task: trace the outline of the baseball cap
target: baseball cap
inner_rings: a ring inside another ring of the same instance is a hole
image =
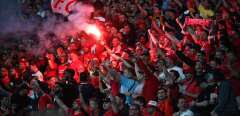
[[[157,107],[157,102],[152,100],[150,100],[147,104],[147,106],[150,106]]]

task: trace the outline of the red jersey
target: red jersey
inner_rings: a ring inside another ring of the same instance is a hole
[[[114,113],[112,109],[109,110],[104,113],[104,116],[121,116],[117,113]]]
[[[159,111],[155,111],[153,115],[150,115],[147,111],[147,109],[144,109],[143,112],[143,116],[165,116]]]
[[[150,73],[142,61],[138,61],[139,67],[143,70],[146,75],[146,77],[144,85],[142,94],[143,96],[146,100],[147,101],[151,100],[156,99],[158,88],[160,84],[158,80],[154,75]]]
[[[186,92],[194,94],[198,94],[203,90],[197,85],[197,81],[193,80],[192,81],[186,84]],[[186,96],[186,99],[187,103],[190,103],[194,98],[190,96]]]
[[[47,107],[47,105],[52,103],[52,97],[49,95],[47,94],[45,94],[39,98],[38,105],[39,111],[44,111]]]
[[[91,83],[94,87],[95,88],[99,88],[99,77],[91,77],[90,80],[90,85]]]
[[[158,107],[160,111],[164,113],[164,116],[172,116],[173,114],[173,107],[172,103],[170,99],[165,99],[165,100],[158,102]]]
[[[115,80],[111,80],[110,82],[111,88],[111,92],[113,96],[115,96],[119,94],[120,85],[119,82],[118,82]]]
[[[69,68],[74,70],[75,72],[74,79],[77,80],[75,81],[79,83],[80,81],[79,77],[81,72],[84,72],[85,69],[83,63],[79,60],[72,62],[69,66]]]
[[[67,69],[67,65],[65,64],[61,65],[59,65],[58,68],[58,76],[60,80],[62,79],[64,75],[64,71]]]
[[[69,108],[67,112],[67,116],[85,116],[84,113],[77,111],[72,110],[74,109]]]

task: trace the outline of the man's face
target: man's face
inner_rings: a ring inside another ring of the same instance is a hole
[[[112,43],[113,47],[117,47],[119,44],[120,43],[118,39],[116,38],[115,37],[112,41]]]
[[[186,109],[187,105],[185,99],[182,99],[182,98],[178,100],[178,104],[177,105],[179,109]]]
[[[33,72],[37,72],[38,70],[37,66],[34,64],[32,65],[30,65],[30,67]]]
[[[165,90],[161,89],[160,89],[157,94],[158,100],[164,100],[166,98],[166,94]]]
[[[24,89],[20,90],[19,94],[22,96],[24,96],[28,95],[28,90],[27,89]]]
[[[216,62],[213,60],[212,61],[211,60],[209,64],[212,69],[215,69],[217,66]]]
[[[108,110],[110,108],[111,104],[110,102],[104,102],[103,104],[103,108],[104,110]]]
[[[119,22],[125,22],[126,19],[124,15],[119,15]]]
[[[151,113],[155,112],[156,108],[152,106],[148,106],[147,108],[147,112],[150,113]]]
[[[19,64],[19,68],[22,70],[26,69],[27,67],[26,63],[24,62],[20,62]]]
[[[57,47],[57,52],[58,56],[60,56],[64,54],[64,52],[63,48],[59,47],[58,49]]]
[[[120,33],[117,33],[117,37],[118,37],[120,41],[121,39],[122,41],[123,37],[122,33],[118,32]]]
[[[140,56],[141,55],[142,55],[144,51],[143,50],[141,47],[137,46],[135,50],[136,54]]]
[[[132,30],[131,29],[129,25],[125,25],[124,27],[124,31],[127,33],[128,33]]]
[[[118,96],[114,97],[116,98],[116,103],[117,105],[121,105],[123,100]]]
[[[195,70],[199,72],[203,71],[203,66],[201,62],[196,62],[195,69]]]
[[[202,53],[197,53],[197,57],[199,61],[204,61],[205,57]]]
[[[117,60],[113,60],[111,63],[112,67],[114,68],[118,68],[118,61]]]
[[[132,74],[130,70],[126,68],[124,68],[123,73],[124,71],[124,75],[128,77],[132,77]]]
[[[129,116],[137,116],[141,113],[140,112],[137,108],[136,106],[130,106],[129,109]]]
[[[146,41],[145,37],[143,36],[141,36],[139,40],[140,43],[144,45]]]
[[[171,58],[166,58],[168,59],[165,59],[166,63],[166,66],[169,67],[173,66],[174,64],[173,65],[173,60],[169,59]]]
[[[160,15],[161,11],[158,9],[160,8],[154,7],[153,8],[154,15]]]
[[[117,34],[118,31],[117,30],[115,27],[111,27],[110,33],[113,35]]]
[[[97,105],[96,101],[92,100],[91,101],[90,99],[89,104],[92,109],[97,109]]]
[[[215,55],[215,58],[222,59],[223,59],[224,56],[223,55],[221,52],[217,51]]]
[[[157,54],[155,50],[150,50],[150,55],[151,61],[156,62],[158,59]]]

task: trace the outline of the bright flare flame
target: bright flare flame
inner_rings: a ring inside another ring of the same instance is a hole
[[[100,31],[96,25],[88,25],[85,31],[87,34],[91,34],[95,35],[98,40],[99,40],[101,36],[101,32]]]

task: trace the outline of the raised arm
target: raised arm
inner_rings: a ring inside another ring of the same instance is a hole
[[[135,3],[137,7],[140,11],[143,16],[148,16],[148,15],[147,11],[143,8],[142,7],[139,3]]]
[[[88,105],[87,105],[85,100],[84,99],[82,93],[82,89],[80,85],[79,87],[79,94],[80,102],[82,103],[80,103],[82,107],[84,110],[84,111],[88,111]]]
[[[59,107],[65,111],[67,113],[68,112],[68,108],[62,101],[58,96],[55,96],[54,98],[56,102],[59,106]]]
[[[138,62],[134,62],[135,71],[136,77],[137,75],[138,80],[143,80],[144,78],[143,73],[145,72],[141,71],[141,70],[137,63]]]
[[[117,105],[116,99],[110,92],[109,96],[111,101],[111,105],[113,112],[117,114],[119,111],[119,109]]]

